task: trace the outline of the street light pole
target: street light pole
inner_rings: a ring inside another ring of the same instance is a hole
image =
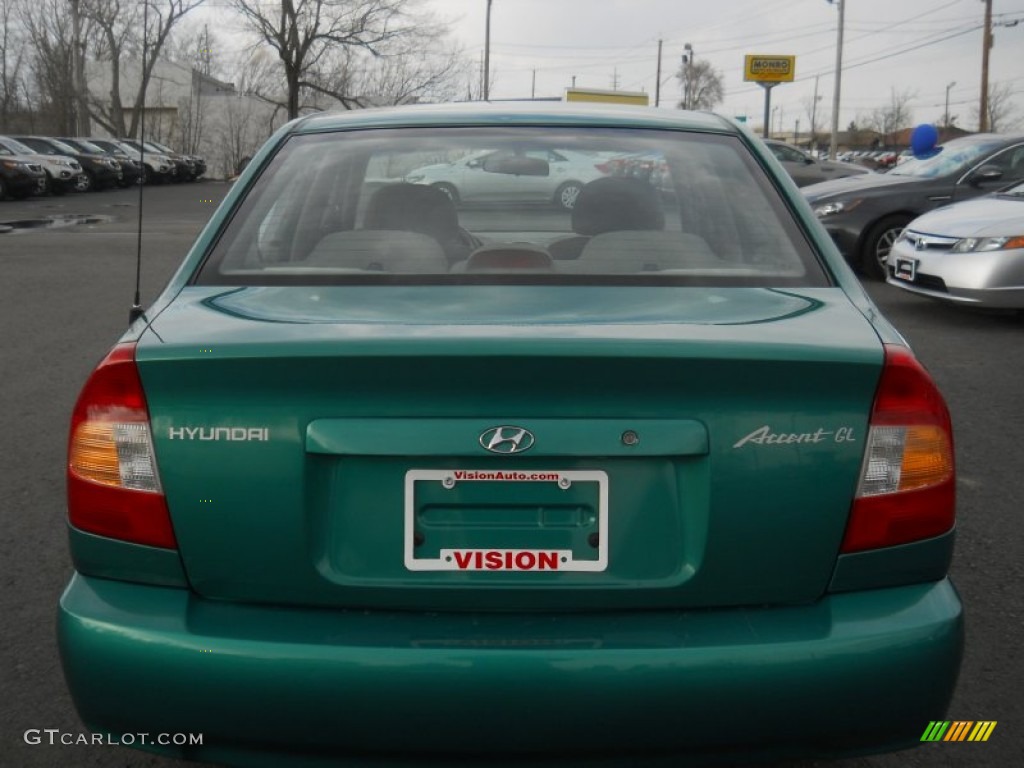
[[[837,152],[841,82],[844,17],[846,0],[827,0],[831,3],[835,1],[838,8],[838,24],[835,71],[835,82],[833,100],[832,129],[831,134],[829,156],[829,160],[835,160]]]
[[[949,95],[951,88],[956,85],[956,81],[951,81],[946,87],[945,98],[944,126],[948,132],[950,123],[949,116]]]
[[[492,0],[487,0],[484,59],[483,101],[489,101],[489,82],[490,78],[489,73],[490,47],[491,12]]]

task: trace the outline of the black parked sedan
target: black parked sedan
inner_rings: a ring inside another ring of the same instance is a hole
[[[951,140],[937,148],[937,153],[927,158],[910,160],[883,174],[868,174],[843,178],[803,187],[802,192],[848,261],[871,277],[882,277],[891,246],[902,230],[912,219],[934,208],[987,193],[1024,177],[1024,136],[980,134]]]

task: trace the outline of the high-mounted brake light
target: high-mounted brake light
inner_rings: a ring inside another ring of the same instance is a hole
[[[78,529],[99,535],[157,547],[176,548],[176,543],[165,498],[161,488],[150,430],[149,413],[135,361],[135,344],[117,345],[96,368],[82,390],[72,415],[68,454],[67,481],[69,522]]]
[[[945,402],[929,375],[906,347],[886,344],[884,367],[874,401],[861,476],[841,550],[845,553],[892,546],[937,536],[951,530],[955,521],[955,473],[951,422]]]

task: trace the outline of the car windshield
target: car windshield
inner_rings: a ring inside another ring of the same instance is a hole
[[[384,283],[566,283],[820,285],[828,282],[793,217],[746,146],[736,137],[665,131],[529,128],[503,129],[407,129],[294,135],[259,175],[196,279],[207,284]]]
[[[67,154],[77,154],[81,152],[68,144],[56,139],[48,139],[49,143],[59,152]],[[51,154],[55,154],[58,152],[54,152]]]
[[[76,145],[80,147],[85,151],[92,154],[106,154],[104,149],[88,141],[80,139],[76,139]]]
[[[954,140],[938,147],[938,154],[925,158],[912,158],[890,170],[888,175],[929,178],[945,176],[965,171],[980,158],[1003,144],[1001,140],[963,142]]]
[[[4,138],[1,143],[14,153],[19,154],[29,154],[27,155],[37,154],[37,152],[23,143],[13,139],[8,138]]]

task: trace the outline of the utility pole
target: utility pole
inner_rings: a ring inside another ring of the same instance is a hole
[[[536,69],[532,69],[531,92],[531,99],[535,99],[536,75]]]
[[[982,0],[985,4],[985,12],[983,38],[982,74],[980,104],[979,109],[979,133],[988,132],[988,112],[989,56],[992,45],[992,0]]]
[[[662,72],[662,53],[663,39],[658,39],[658,46],[656,76],[655,107],[660,106],[661,70]]]
[[[829,159],[834,161],[836,158],[838,137],[841,83],[844,18],[846,0],[835,0],[838,8],[838,23],[834,90],[833,101],[832,127],[830,140]],[[828,0],[831,4],[834,0]]]
[[[820,98],[818,94],[819,76],[815,75],[815,83],[812,101],[811,114],[810,118],[811,122],[811,142],[816,143],[817,139],[815,134],[817,129],[816,114],[817,104]]]
[[[486,17],[485,43],[484,56],[483,91],[483,101],[489,101],[489,85],[490,77],[489,73],[490,51],[491,8],[492,6],[492,0],[487,0]]]
[[[613,68],[613,73],[611,81],[612,90],[618,90],[619,83],[620,79],[617,71],[617,67]]]

